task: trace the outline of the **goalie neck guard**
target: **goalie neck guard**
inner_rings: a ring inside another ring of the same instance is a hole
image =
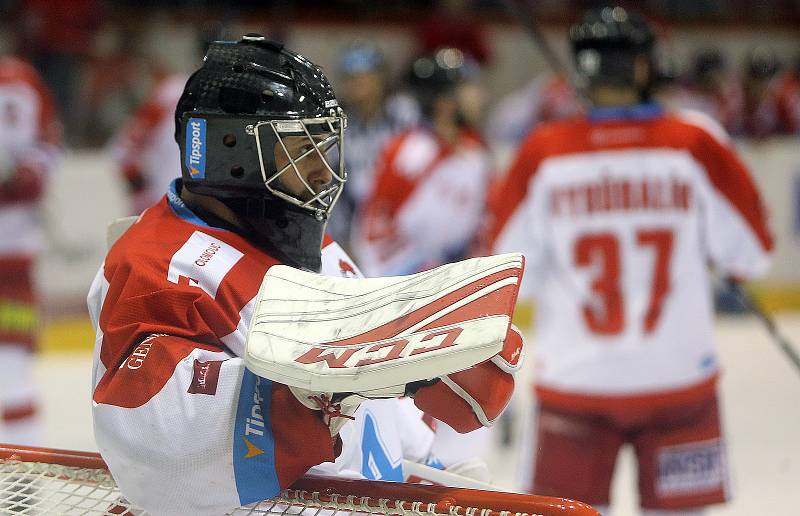
[[[238,41],[217,41],[210,45],[202,66],[188,80],[175,112],[176,129],[175,138],[181,150],[183,186],[191,192],[216,198],[235,212],[245,227],[238,230],[290,265],[316,271],[320,268],[320,249],[326,221],[340,194],[346,178],[342,148],[346,120],[328,80],[320,68],[305,58],[257,34],[248,34]]]

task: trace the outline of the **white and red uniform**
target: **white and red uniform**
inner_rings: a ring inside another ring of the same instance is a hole
[[[38,442],[40,430],[36,418],[30,352],[34,346],[38,326],[36,293],[33,278],[34,260],[43,247],[40,205],[49,178],[60,164],[61,128],[50,93],[33,67],[16,58],[2,57],[0,61],[0,232],[3,236],[0,240],[0,403],[5,441],[32,445]]]
[[[3,238],[0,242],[0,259],[12,257],[27,258],[35,256],[42,249],[42,239],[38,206],[50,175],[59,165],[62,130],[51,95],[32,66],[16,58],[4,57],[0,59],[0,146],[0,167],[0,226],[3,230]]]
[[[353,247],[361,267],[368,277],[410,274],[465,257],[472,243],[483,213],[486,188],[491,176],[490,160],[484,145],[466,130],[453,145],[438,138],[430,129],[420,127],[398,135],[388,143],[377,165],[376,183],[371,195],[365,202],[358,221]]]
[[[559,494],[602,505],[608,504],[608,484],[619,445],[632,434],[640,462],[642,506],[652,508],[690,507],[724,500],[725,479],[715,395],[718,364],[713,343],[712,297],[707,267],[709,262],[728,274],[747,279],[767,271],[772,241],[759,195],[745,167],[733,151],[722,128],[700,113],[666,114],[657,105],[649,104],[622,109],[595,110],[589,116],[543,126],[526,139],[507,175],[491,193],[493,252],[522,251],[528,260],[524,286],[537,300],[536,390],[542,409],[538,423],[539,453],[534,484],[539,493],[564,488]],[[594,469],[585,482],[575,482],[576,463]],[[691,460],[705,460],[709,468],[691,470]],[[693,411],[707,419],[680,422]],[[613,422],[598,429],[598,418]],[[618,432],[604,435],[613,426]]]
[[[97,331],[93,376],[93,407],[95,436],[100,450],[125,495],[135,504],[156,514],[223,514],[236,507],[273,496],[311,468],[317,473],[398,481],[403,480],[402,458],[442,466],[431,453],[435,434],[411,399],[366,401],[339,433],[342,441],[341,454],[319,414],[301,405],[285,386],[257,377],[245,369],[242,358],[250,317],[262,277],[275,260],[237,234],[209,226],[189,210],[172,187],[166,198],[151,208],[114,244],[94,281],[88,299],[90,314]],[[326,237],[322,252],[322,274],[360,277],[360,271],[337,244]]]
[[[138,214],[161,198],[172,180],[176,178],[181,168],[179,147],[174,139],[175,124],[174,117],[176,106],[188,78],[179,74],[167,76],[158,82],[147,101],[139,107],[118,133],[114,136],[111,147],[111,151],[129,187],[131,198],[131,213]]]
[[[552,76],[538,76],[523,88],[510,94],[501,100],[489,116],[486,133],[489,141],[496,145],[516,147],[523,138],[540,123],[558,120],[574,116],[583,111],[583,102],[565,78],[558,75]]]
[[[339,434],[342,440],[342,451],[333,463],[324,463],[310,469],[309,474],[333,475],[341,477],[403,482],[405,475],[402,466],[403,459],[427,464],[442,469],[460,463],[475,454],[463,449],[453,453],[443,449],[436,437],[443,425],[437,425],[417,408],[411,398],[393,399],[369,400],[362,403],[354,415],[354,419],[343,426]],[[326,240],[323,250],[321,275],[363,278],[359,269],[336,243]]]

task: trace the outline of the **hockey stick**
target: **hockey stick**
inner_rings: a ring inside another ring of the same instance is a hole
[[[503,0],[502,3],[508,13],[524,27],[538,48],[551,70],[565,78],[570,84],[575,91],[580,91],[579,82],[572,69],[565,65],[565,64],[551,46],[536,22],[530,4],[527,0]]]
[[[800,356],[790,341],[782,335],[773,318],[768,315],[754,298],[744,290],[736,280],[729,279],[725,282],[730,286],[731,290],[736,296],[743,307],[754,315],[761,321],[775,342],[794,366],[799,374],[800,372]]]
[[[405,482],[416,483],[427,482],[436,485],[440,485],[452,487],[487,490],[490,491],[501,491],[502,489],[497,486],[444,470],[436,468],[423,464],[403,459],[402,464],[402,468]]]

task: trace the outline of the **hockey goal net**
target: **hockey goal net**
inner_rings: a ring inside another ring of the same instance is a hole
[[[406,484],[359,480],[347,480],[309,476],[302,478],[278,497],[234,510],[232,515],[290,515],[341,516],[357,514],[477,516],[549,515],[592,516],[599,514],[587,505],[567,499],[413,484]],[[143,515],[147,514],[125,500],[100,456],[94,453],[16,446],[0,445],[0,514],[73,515]]]

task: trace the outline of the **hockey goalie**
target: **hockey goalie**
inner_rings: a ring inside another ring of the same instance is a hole
[[[212,43],[201,68],[188,81],[176,111],[176,140],[181,150],[182,174],[160,202],[146,210],[113,244],[92,285],[88,302],[97,332],[93,373],[93,413],[96,442],[121,490],[132,503],[153,514],[223,514],[241,506],[272,497],[317,464],[333,462],[341,451],[340,431],[365,400],[407,397],[420,409],[463,433],[491,424],[508,404],[523,342],[509,324],[523,269],[522,255],[508,254],[459,262],[411,276],[369,279],[349,278],[356,269],[338,245],[324,236],[325,223],[346,179],[341,150],[346,119],[323,72],[308,60],[254,34],[238,41]]]

